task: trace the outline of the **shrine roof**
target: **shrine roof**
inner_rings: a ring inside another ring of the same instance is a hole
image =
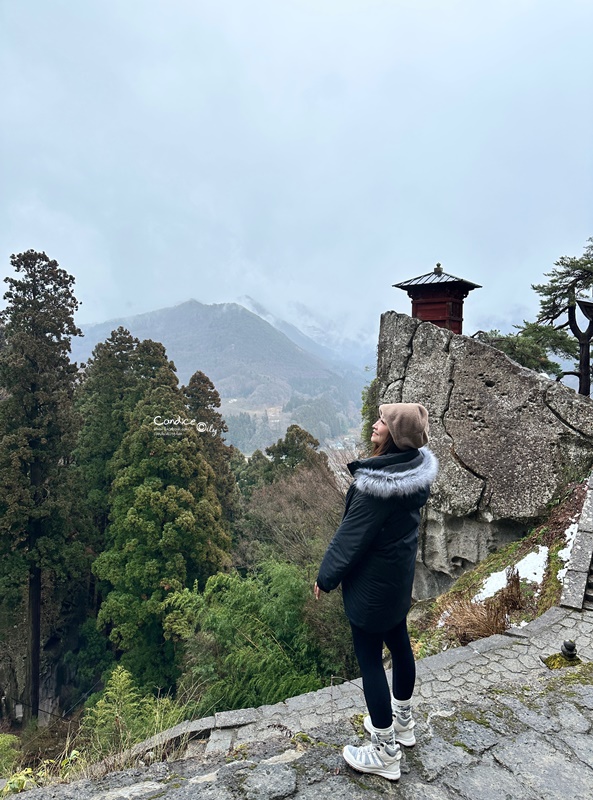
[[[410,287],[434,284],[455,283],[462,284],[470,290],[477,288],[483,288],[479,285],[446,273],[438,265],[432,272],[398,283],[392,285],[397,288],[406,289]]]

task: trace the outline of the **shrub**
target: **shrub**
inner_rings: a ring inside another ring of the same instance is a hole
[[[322,687],[319,672],[319,651],[304,620],[304,608],[311,591],[311,584],[296,566],[273,561],[263,564],[258,572],[244,578],[237,574],[219,574],[210,578],[202,595],[195,593],[193,607],[184,592],[170,598],[169,607],[177,629],[182,629],[179,618],[173,615],[174,608],[188,607],[196,619],[200,630],[188,641],[189,660],[181,688],[197,684],[204,687],[200,713],[272,703]]]
[[[114,669],[102,695],[94,705],[86,710],[82,722],[80,731],[83,760],[92,763],[108,756],[124,756],[131,746],[175,725],[186,718],[186,709],[167,696],[143,695],[137,687],[130,673],[120,665]],[[116,761],[114,765],[124,766]]]
[[[15,770],[20,758],[19,749],[19,738],[13,735],[0,733],[0,778],[8,777]]]

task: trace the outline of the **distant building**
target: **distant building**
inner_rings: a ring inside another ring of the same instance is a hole
[[[438,262],[433,272],[392,285],[406,291],[412,300],[412,317],[431,322],[437,326],[448,329],[458,334],[462,333],[463,313],[463,302],[471,290],[482,287],[474,283],[455,277],[444,272],[441,266]]]

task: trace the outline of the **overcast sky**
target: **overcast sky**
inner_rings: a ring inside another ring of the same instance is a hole
[[[196,299],[206,303],[232,301],[247,293],[276,313],[298,323],[297,302],[355,335],[375,337],[380,313],[389,308],[408,312],[410,300],[391,284],[431,271],[438,260],[448,272],[483,285],[466,300],[466,332],[492,327],[506,328],[536,313],[539,299],[530,289],[561,255],[581,255],[593,228],[593,2],[587,0],[189,0],[0,0],[2,192],[0,214],[0,273],[10,275],[9,254],[31,248],[45,251],[76,278],[80,323],[96,322]]]

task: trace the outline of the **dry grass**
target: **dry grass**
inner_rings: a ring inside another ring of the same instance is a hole
[[[515,567],[508,567],[507,572],[507,585],[493,597],[481,602],[473,600],[467,596],[455,598],[444,608],[442,617],[445,629],[457,639],[461,645],[465,645],[475,640],[502,633],[509,627],[511,613],[522,608],[525,602],[522,596],[519,575]]]

